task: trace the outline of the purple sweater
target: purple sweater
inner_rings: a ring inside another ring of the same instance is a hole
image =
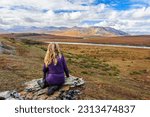
[[[69,77],[69,73],[65,59],[63,55],[62,56],[61,58],[58,58],[58,61],[56,65],[54,65],[53,61],[50,65],[49,64],[47,68],[44,63],[43,69],[44,77],[46,80],[48,84],[53,85],[62,85],[65,81],[65,77],[64,72],[68,78]]]

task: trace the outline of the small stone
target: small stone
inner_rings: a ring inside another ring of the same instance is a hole
[[[29,87],[25,88],[25,91],[28,92],[32,92],[34,90],[31,88],[27,88]]]
[[[33,100],[37,100],[38,98],[37,94],[36,96],[35,94],[32,99]]]
[[[23,91],[21,92],[20,93],[21,96],[26,96],[28,93],[24,91]]]
[[[0,97],[2,97],[6,99],[10,97],[10,93],[12,92],[9,91],[4,91],[6,92],[1,92],[0,95]]]
[[[47,88],[43,89],[42,89],[36,93],[38,94],[36,95],[40,95],[48,93],[47,92]]]
[[[28,93],[24,91],[23,91],[19,93],[22,98],[25,98]]]
[[[45,100],[56,100],[57,97],[50,96]]]
[[[41,88],[39,87],[34,87],[34,92],[41,90]]]
[[[45,94],[46,95],[40,95],[38,98],[38,100],[44,100],[48,98],[49,97]]]
[[[24,98],[27,100],[31,100],[33,97],[33,93],[28,93],[26,97]]]
[[[10,94],[10,97],[15,99],[18,100],[23,100],[23,99],[18,92],[14,91],[13,90]]]
[[[66,91],[70,89],[70,86],[63,86],[61,89],[61,90]]]

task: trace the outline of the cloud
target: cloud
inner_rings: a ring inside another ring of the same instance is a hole
[[[149,0],[144,0],[138,3],[137,4],[136,0],[129,0],[133,3],[136,2],[136,3],[131,6],[130,5],[130,9],[123,10],[119,10],[115,9],[115,5],[102,3],[96,4],[92,4],[96,1],[94,0],[29,0],[31,1],[25,0],[0,0],[0,29],[6,29],[6,30],[11,28],[20,26],[27,27],[31,27],[35,26],[37,27],[58,26],[65,26],[69,27],[76,26],[107,26],[122,30],[127,32],[134,33],[136,33],[134,32],[150,34],[150,11]]]
[[[87,4],[87,5],[95,2],[95,0],[67,0],[71,3],[76,4]]]

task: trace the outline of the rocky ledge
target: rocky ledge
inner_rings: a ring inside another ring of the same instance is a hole
[[[0,92],[0,100],[74,100],[78,99],[79,94],[81,94],[81,90],[80,90],[76,87],[83,86],[85,82],[84,81],[82,78],[75,77],[73,76],[68,77],[70,78],[66,78],[65,84],[57,91],[55,91],[53,95],[48,96],[47,93],[48,88],[41,89],[41,88],[37,83],[38,80],[42,80],[40,79],[35,79],[29,82],[27,82],[24,84],[24,88],[25,87],[23,91],[19,92],[13,91],[15,90],[11,91]]]
[[[9,45],[3,42],[0,42],[0,54],[3,54],[1,53],[6,54],[10,54],[15,55],[16,52],[15,47]]]

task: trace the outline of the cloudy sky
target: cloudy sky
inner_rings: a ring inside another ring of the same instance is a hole
[[[37,27],[44,28],[42,27],[55,26],[59,27],[62,26],[68,27],[77,26],[106,26],[115,28],[132,34],[150,34],[150,0],[0,0],[0,29],[3,30],[15,29],[17,28],[26,27],[30,28],[31,27]]]

